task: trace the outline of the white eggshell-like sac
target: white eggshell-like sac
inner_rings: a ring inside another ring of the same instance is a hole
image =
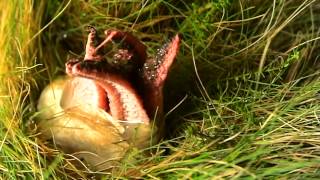
[[[39,112],[38,120],[39,118],[38,126],[42,139],[47,140],[52,140],[56,146],[62,149],[65,153],[69,153],[80,159],[82,159],[94,169],[100,170],[112,167],[124,156],[130,145],[123,139],[122,135],[124,131],[124,127],[122,126],[107,113],[101,109],[97,108],[94,104],[97,99],[89,99],[83,103],[77,104],[72,101],[78,102],[80,99],[77,95],[71,96],[73,94],[69,84],[74,82],[72,78],[61,78],[54,81],[44,89],[40,96],[37,108]],[[64,101],[65,109],[61,105],[61,101]],[[83,83],[89,83],[85,79]],[[80,83],[78,78],[75,82]],[[76,104],[75,107],[71,105]]]

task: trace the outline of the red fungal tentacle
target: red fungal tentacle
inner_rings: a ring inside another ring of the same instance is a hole
[[[156,78],[154,81],[154,85],[159,87],[163,85],[167,77],[168,73],[169,70],[178,52],[179,48],[180,39],[178,35],[176,35],[168,45],[165,49],[165,54],[162,59],[162,62],[160,66],[157,70],[157,73]]]
[[[170,43],[166,44],[161,48],[158,51],[155,57],[148,59],[144,65],[143,70],[143,76],[146,86],[148,86],[151,88],[161,88],[163,85],[166,79],[171,66],[178,52],[179,48],[180,39],[178,35],[176,35],[172,40]]]
[[[96,35],[96,29],[94,27],[90,26],[89,25],[89,29],[90,33],[89,33],[86,45],[86,51],[84,59],[87,60],[91,60],[100,61],[101,59],[101,58],[98,54],[97,56],[97,51],[94,46],[94,42]]]
[[[156,116],[161,118],[163,109],[163,93],[162,91],[164,83],[166,79],[171,66],[177,54],[179,49],[180,39],[177,34],[171,41],[170,43],[166,44],[160,49],[158,51],[155,57],[148,59],[144,65],[143,70],[144,96],[144,100],[145,106],[150,117]]]
[[[110,32],[107,36],[105,40],[96,47],[95,51],[97,51],[102,47],[108,43],[108,42],[112,40],[114,36],[118,33],[117,31],[114,31]]]

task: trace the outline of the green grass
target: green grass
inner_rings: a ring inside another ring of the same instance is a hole
[[[317,0],[295,1],[291,0],[263,1],[226,0],[184,1],[164,1],[160,0],[142,1],[102,1],[98,0],[86,1],[24,1],[15,0],[8,2],[0,2],[0,71],[0,163],[1,179],[54,179],[98,176],[107,179],[113,178],[186,179],[316,179],[320,177],[320,104],[319,57],[320,51],[319,37],[320,12]],[[166,112],[172,112],[166,117],[168,132],[164,141],[154,147],[154,156],[147,157],[134,150],[129,155],[118,172],[107,174],[78,170],[70,162],[71,157],[60,152],[38,139],[34,122],[36,101],[42,88],[56,77],[64,73],[64,63],[69,57],[83,55],[87,32],[86,25],[94,25],[99,30],[115,28],[132,32],[147,45],[150,55],[176,32],[182,36],[181,49],[166,86],[165,93]]]

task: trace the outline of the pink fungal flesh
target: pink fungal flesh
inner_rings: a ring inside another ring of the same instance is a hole
[[[99,100],[103,100],[105,93],[107,96],[107,101],[105,100],[104,101],[109,103],[110,115],[117,120],[121,120],[131,122],[142,122],[147,124],[149,123],[149,119],[144,109],[140,98],[137,93],[128,82],[123,79],[119,76],[108,73],[97,72],[84,69],[81,69],[79,63],[72,68],[72,74],[74,75],[91,79],[95,81],[99,88],[98,89],[102,88],[104,90],[96,93]]]

